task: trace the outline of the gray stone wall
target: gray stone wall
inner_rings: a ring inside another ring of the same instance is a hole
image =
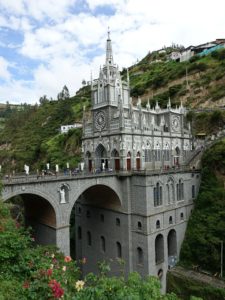
[[[37,179],[30,181],[5,184],[2,197],[6,200],[17,195],[26,195],[26,201],[32,201],[32,195],[39,197],[49,202],[53,209],[56,217],[55,240],[47,227],[39,225],[38,229],[41,233],[43,240],[50,243],[55,241],[58,247],[68,256],[70,245],[70,219],[72,208],[76,204],[75,216],[76,226],[76,255],[77,259],[87,258],[87,264],[83,265],[83,273],[97,272],[97,263],[103,259],[112,260],[112,274],[120,274],[122,268],[115,262],[121,250],[121,258],[125,260],[125,275],[134,270],[143,275],[151,274],[160,277],[165,288],[165,275],[171,259],[168,255],[168,235],[173,231],[176,238],[176,259],[178,259],[181,245],[184,237],[188,219],[193,208],[192,186],[195,186],[195,196],[197,196],[200,180],[199,171],[179,172],[155,173],[141,173],[125,174],[120,172],[116,175],[107,173],[96,175],[86,175],[75,177],[69,176],[61,178],[52,178],[47,181]],[[154,203],[154,189],[158,183],[162,190],[162,200],[157,207]],[[66,203],[61,203],[59,190],[62,185],[67,187]],[[177,200],[177,187],[178,183],[183,184],[182,200]],[[168,192],[167,184],[174,185],[174,200]],[[156,255],[160,254],[162,244],[164,249],[163,259],[156,263]],[[156,251],[156,239],[160,240],[160,246]],[[105,238],[105,252],[103,248],[101,237]],[[78,226],[82,231],[82,239],[78,235]],[[88,231],[91,236],[91,246],[88,236]],[[122,248],[118,250],[118,243]]]

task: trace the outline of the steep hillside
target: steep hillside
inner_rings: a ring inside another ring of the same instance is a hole
[[[179,104],[181,100],[188,107],[193,108],[206,107],[225,106],[225,49],[215,51],[208,55],[203,57],[193,56],[190,61],[182,62],[167,61],[167,52],[156,55],[156,53],[148,54],[145,58],[135,65],[130,68],[131,95],[134,97],[142,96],[141,97],[145,103],[149,97],[153,105],[157,99],[161,105],[165,107],[169,97],[170,97],[173,105]],[[125,69],[123,72],[124,76],[126,75]]]
[[[59,164],[60,168],[65,168],[67,161],[75,168],[80,158],[81,129],[70,130],[67,134],[60,134],[59,130],[61,125],[73,124],[78,121],[82,121],[83,105],[90,108],[90,89],[87,87],[75,96],[66,100],[51,101],[47,100],[42,102],[40,106],[23,105],[21,110],[12,110],[6,120],[4,129],[0,133],[0,162],[4,172],[13,171],[22,172],[24,164],[28,164],[32,171],[45,168],[47,161],[54,168],[55,164]]]
[[[189,220],[188,226],[181,251],[181,262],[186,266],[191,267],[194,265],[202,269],[210,271],[214,274],[220,274],[221,246],[221,242],[225,243],[225,192],[224,188],[225,178],[225,139],[222,140],[214,145],[214,146],[207,150],[202,159],[202,180],[200,190],[197,198],[195,202],[195,209]],[[223,265],[223,269],[225,272],[225,265]]]

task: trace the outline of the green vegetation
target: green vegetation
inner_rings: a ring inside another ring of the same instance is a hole
[[[212,286],[212,285],[205,283],[204,283],[200,280],[195,280],[189,277],[185,276],[179,275],[173,272],[168,272],[167,275],[167,288],[168,292],[174,292],[180,299],[185,300],[202,300],[200,299],[209,300],[220,300],[225,298],[225,290],[221,288],[217,288]],[[195,298],[194,296],[190,295],[195,295]]]
[[[65,163],[69,162],[71,167],[75,167],[80,159],[82,129],[77,129],[71,130],[66,134],[60,134],[59,131],[61,125],[73,124],[78,121],[82,122],[83,112],[83,105],[90,108],[90,89],[87,87],[82,89],[78,95],[67,99],[55,101],[50,101],[44,96],[40,106],[23,105],[20,110],[13,109],[6,119],[4,130],[0,132],[0,163],[3,167],[3,172],[9,172],[14,170],[22,173],[24,164],[29,164],[32,172],[45,168],[47,161],[54,168],[55,164],[58,163],[60,168],[65,167]]]
[[[189,221],[185,237],[182,247],[180,256],[182,264],[188,267],[194,265],[198,265],[203,269],[211,272],[214,274],[220,272],[220,259],[221,241],[225,242],[225,192],[224,188],[225,172],[225,138],[223,140],[217,143],[204,154],[202,162],[203,166],[202,171],[202,178],[200,190],[197,198],[195,202],[195,209],[190,218]],[[224,272],[225,270],[225,263],[224,265]]]
[[[195,113],[191,111],[187,114],[187,118],[192,124],[193,130],[193,134],[196,135],[199,133],[204,133],[207,135],[214,134],[221,130],[225,124],[225,111],[217,110],[215,110],[211,112],[207,112]]]
[[[73,261],[70,256],[64,256],[53,247],[35,246],[28,232],[18,223],[13,220],[10,216],[9,210],[7,205],[0,201],[0,263],[1,267],[0,276],[0,300],[14,300],[59,299],[76,300],[126,300],[177,300],[175,294],[161,295],[160,290],[160,283],[156,278],[148,276],[144,280],[138,273],[131,273],[126,280],[122,275],[119,277],[109,277],[106,275],[110,268],[106,262],[99,263],[99,275],[89,274],[82,280],[80,278],[80,272],[79,268],[82,264],[89,263],[85,258],[78,262]],[[118,262],[123,267],[122,263]]]
[[[144,99],[151,98],[152,104],[157,100],[162,107],[166,106],[169,96],[171,99],[173,105],[179,104],[181,97],[186,105],[192,107],[198,107],[198,105],[207,101],[215,102],[225,96],[225,90],[224,86],[225,82],[225,75],[224,49],[215,51],[206,56],[195,56],[190,59],[190,61],[182,62],[167,61],[167,54],[174,50],[171,48],[165,48],[165,53],[154,52],[149,54],[138,63],[130,68],[131,95],[134,97],[142,96]],[[125,77],[125,72],[122,73]]]

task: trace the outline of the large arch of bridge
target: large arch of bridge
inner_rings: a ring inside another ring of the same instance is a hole
[[[67,211],[67,216],[64,215],[66,223],[69,224],[70,220],[71,213],[74,206],[78,199],[79,199],[83,196],[85,196],[89,204],[94,204],[105,208],[106,204],[109,209],[118,210],[122,211],[123,201],[122,193],[119,187],[120,186],[117,186],[115,182],[107,183],[105,183],[103,179],[97,183],[93,183],[87,184],[75,190],[75,192],[71,194],[69,203],[69,207]],[[107,198],[107,203],[103,200]],[[93,200],[91,202],[90,196]]]
[[[60,209],[59,204],[50,194],[43,193],[42,191],[34,190],[30,191],[28,190],[26,191],[15,191],[5,194],[2,198],[4,203],[5,202],[9,201],[12,199],[17,196],[21,196],[22,199],[26,198],[26,203],[31,202],[28,204],[31,204],[32,200],[32,195],[37,199],[38,196],[41,200],[42,198],[41,202],[45,201],[49,204],[53,211],[55,215],[55,227],[56,227],[61,224],[62,217]]]

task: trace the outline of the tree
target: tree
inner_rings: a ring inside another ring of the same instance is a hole
[[[39,101],[41,105],[45,105],[44,104],[49,102],[49,100],[46,95],[42,95],[44,96],[40,97]]]
[[[70,98],[69,90],[68,89],[66,85],[65,84],[61,92],[57,95],[57,99],[60,100],[64,100]]]

